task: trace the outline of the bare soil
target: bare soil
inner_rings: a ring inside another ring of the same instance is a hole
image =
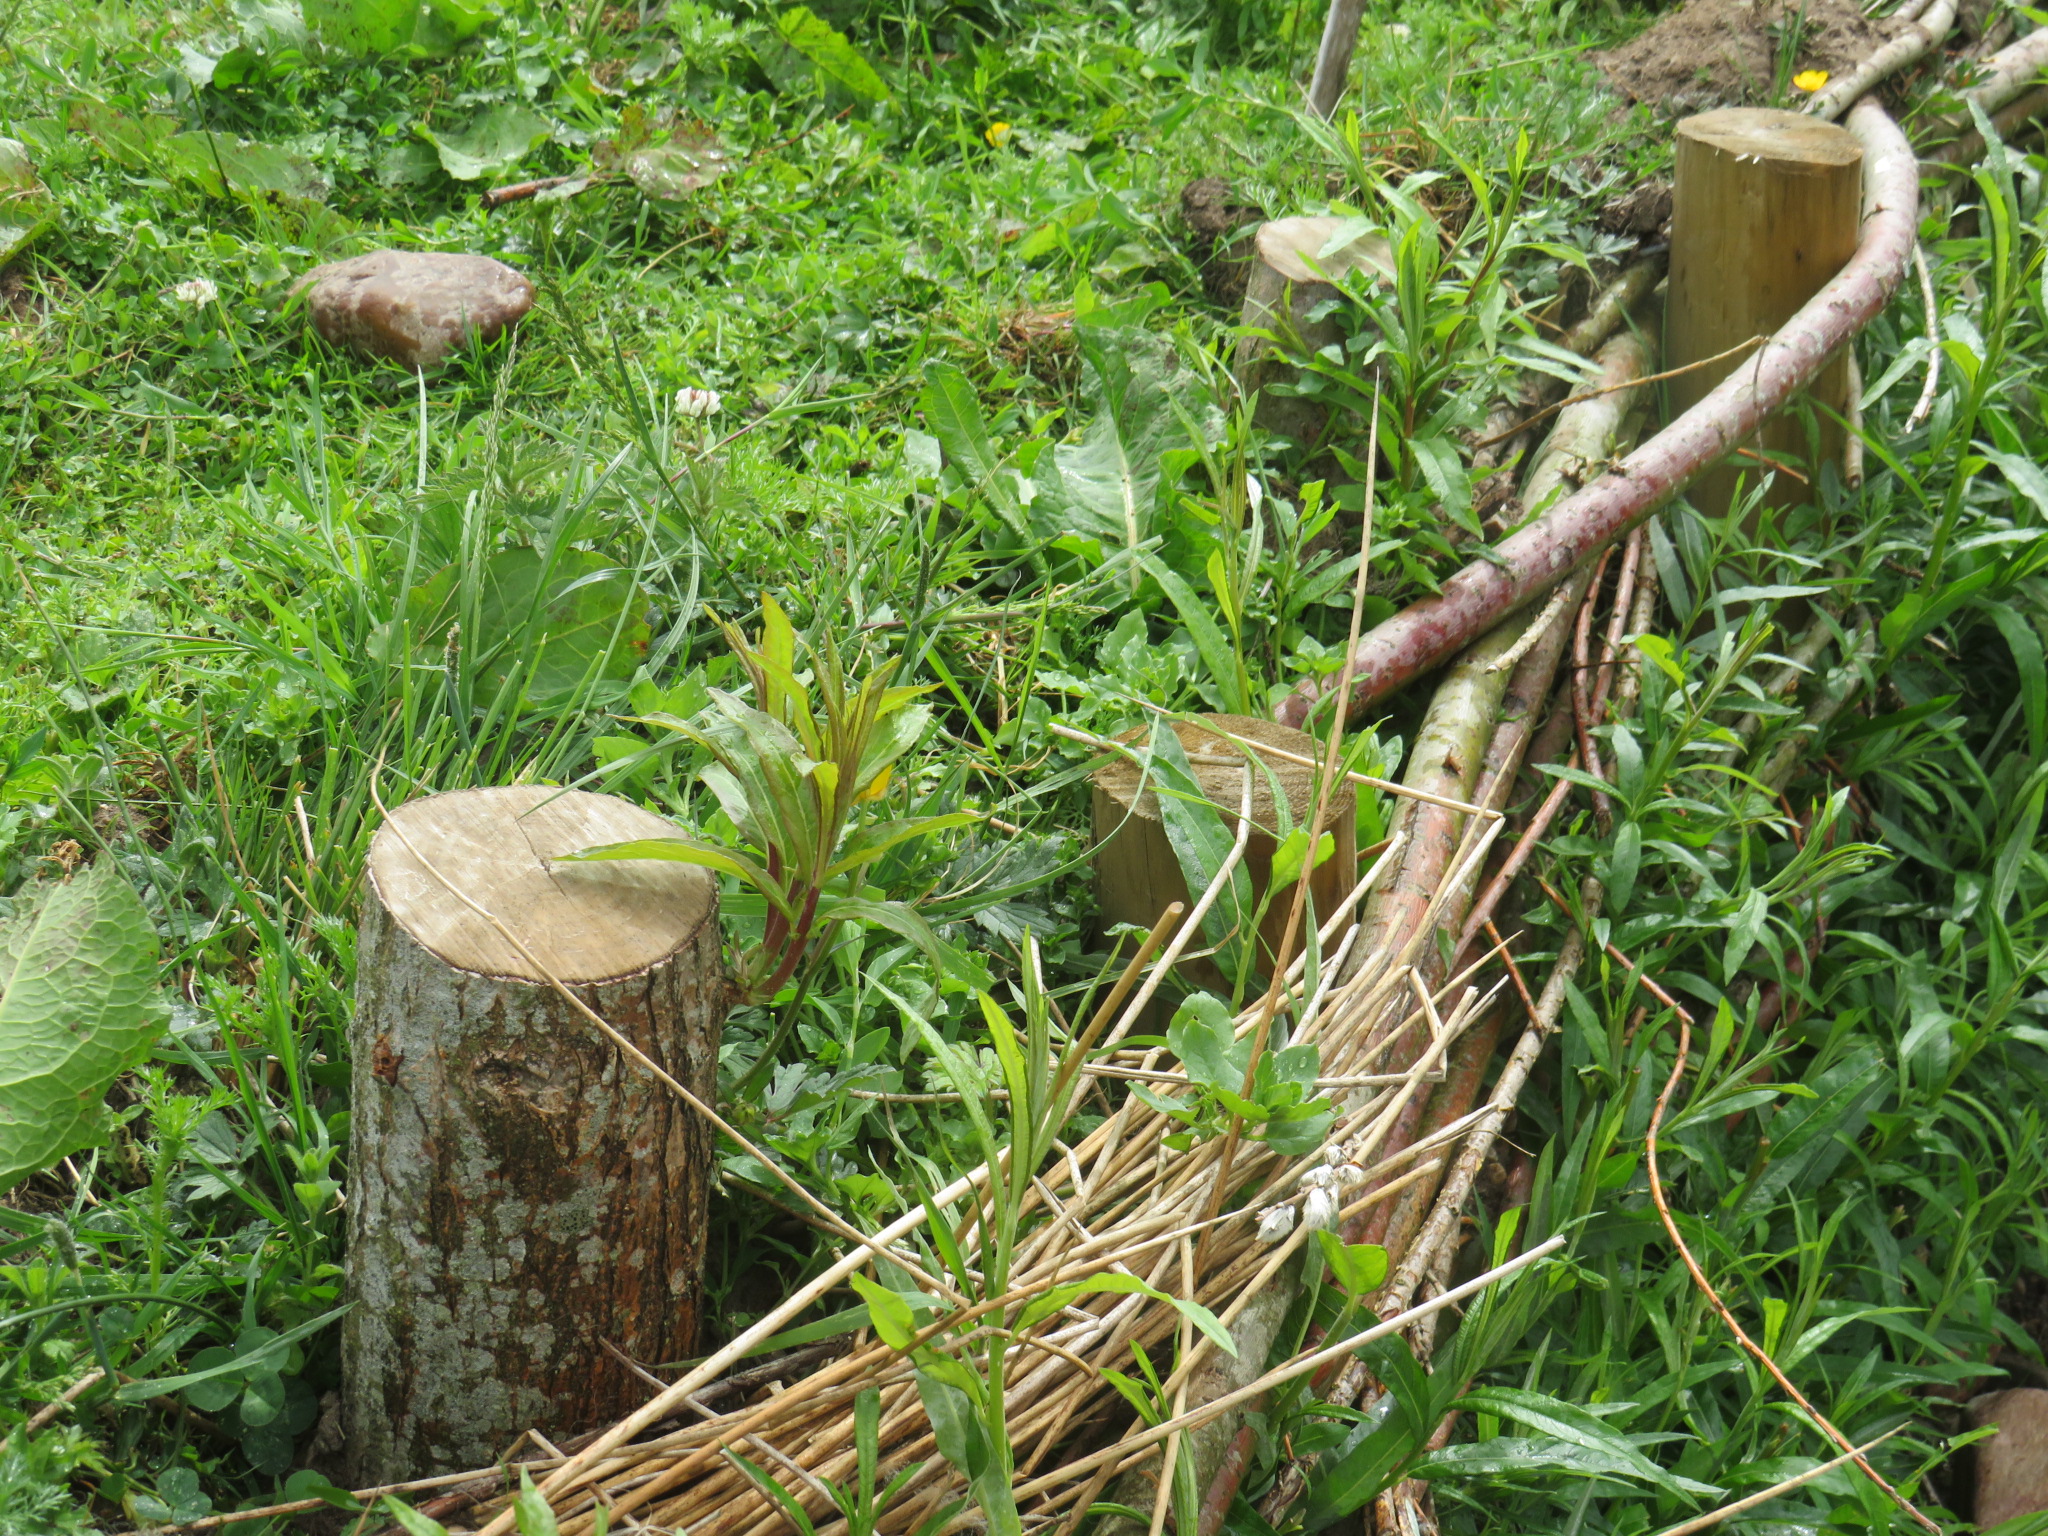
[[[1881,47],[1897,29],[1891,22],[1866,18],[1854,0],[1691,0],[1624,46],[1592,56],[1612,86],[1624,96],[1675,116],[1733,105],[1769,105],[1782,80],[1812,68],[1835,73],[1853,66]],[[1786,49],[1791,50],[1791,68],[1781,75]]]

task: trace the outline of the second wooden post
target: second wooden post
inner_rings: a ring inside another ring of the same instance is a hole
[[[1724,109],[1687,118],[1676,126],[1676,168],[1665,366],[1682,369],[1775,333],[1847,263],[1858,242],[1862,150],[1854,135],[1839,127],[1799,113],[1762,109]],[[1829,362],[1807,392],[1818,407],[1818,441],[1810,440],[1796,411],[1775,417],[1733,458],[1700,478],[1689,493],[1694,504],[1712,516],[1728,509],[1740,473],[1753,485],[1776,462],[1787,465],[1768,499],[1775,506],[1809,500],[1812,494],[1792,473],[1812,479],[1824,464],[1839,461],[1849,377],[1846,353]],[[1756,360],[1753,346],[1726,360],[1680,374],[1669,382],[1672,414],[1681,414],[1737,368]]]

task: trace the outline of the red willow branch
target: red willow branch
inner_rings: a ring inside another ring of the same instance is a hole
[[[1440,593],[1408,607],[1363,636],[1354,652],[1357,676],[1344,703],[1353,717],[1471,643],[1514,610],[1534,600],[1752,435],[1761,424],[1815,377],[1828,359],[1883,310],[1910,265],[1918,214],[1918,165],[1911,146],[1886,112],[1866,100],[1851,110],[1847,125],[1865,147],[1863,233],[1852,260],[1758,352],[1684,415],[1597,480],[1554,506],[1446,581]],[[1306,679],[1275,708],[1275,719],[1299,727],[1337,692],[1328,678]]]

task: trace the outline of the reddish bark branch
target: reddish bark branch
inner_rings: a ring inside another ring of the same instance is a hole
[[[1561,502],[1446,581],[1440,594],[1412,605],[1362,637],[1353,655],[1356,670],[1347,705],[1353,717],[1463,648],[1515,609],[1535,599],[1741,443],[1815,377],[1829,358],[1884,309],[1911,261],[1918,211],[1918,166],[1911,146],[1884,110],[1866,100],[1851,110],[1847,126],[1865,146],[1865,220],[1859,247],[1849,263],[1757,353],[1683,416],[1599,479]],[[1300,727],[1334,690],[1321,678],[1306,680],[1274,710],[1277,720]]]

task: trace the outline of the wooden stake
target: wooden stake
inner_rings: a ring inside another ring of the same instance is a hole
[[[1850,132],[1801,114],[1767,109],[1723,109],[1684,119],[1676,129],[1676,174],[1666,366],[1681,369],[1758,336],[1774,336],[1849,260],[1858,246],[1862,146]],[[1806,474],[1841,456],[1842,428],[1818,411],[1819,442],[1810,445],[1803,423],[1794,414],[1773,417],[1744,447],[1771,460],[1786,460]],[[1723,378],[1741,368],[1758,368],[1760,353],[1720,367],[1697,368],[1672,379],[1670,397],[1674,418],[1706,396]],[[1741,469],[1725,460],[1691,487],[1692,502],[1711,517],[1727,510]],[[1847,414],[1847,354],[1839,352],[1825,364],[1807,391],[1819,407]],[[1769,498],[1774,506],[1795,503],[1811,494],[1789,475],[1780,474]],[[1745,459],[1750,483],[1763,471],[1754,459]]]
[[[1269,333],[1278,340],[1248,334],[1237,341],[1234,364],[1239,385],[1246,393],[1261,392],[1254,419],[1262,428],[1306,446],[1319,439],[1328,417],[1326,408],[1309,400],[1273,393],[1273,385],[1294,385],[1301,376],[1300,360],[1342,339],[1341,321],[1336,311],[1316,318],[1313,311],[1339,296],[1338,281],[1353,273],[1372,270],[1391,278],[1394,268],[1390,246],[1382,236],[1365,234],[1331,250],[1331,244],[1347,221],[1328,216],[1287,218],[1262,224],[1255,238],[1241,321],[1243,327]]]
[[[1288,760],[1271,761],[1229,739],[1234,736],[1281,748],[1304,759],[1317,745],[1310,736],[1254,717],[1216,715],[1173,725],[1202,789],[1228,821],[1235,822],[1245,771],[1252,777],[1251,834],[1244,860],[1258,896],[1268,889],[1279,821],[1274,784],[1287,799],[1289,825],[1304,826],[1312,808],[1316,769]],[[1148,783],[1140,799],[1141,769],[1131,761],[1119,761],[1097,772],[1092,779],[1096,887],[1102,924],[1130,923],[1151,927],[1171,903],[1190,901],[1182,871],[1162,823],[1156,790]],[[1335,791],[1328,825],[1334,852],[1312,873],[1311,886],[1320,924],[1356,883],[1355,793],[1347,782]],[[1286,915],[1284,892],[1274,898],[1261,925],[1261,959],[1269,968],[1278,952]],[[1184,962],[1183,971],[1213,987],[1222,979],[1207,962]],[[1123,739],[1142,752],[1143,729]]]
[[[356,1482],[383,1483],[488,1462],[529,1425],[570,1434],[627,1414],[646,1396],[630,1372],[606,1356],[601,1340],[650,1363],[688,1356],[695,1347],[713,1145],[709,1125],[590,1028],[494,926],[455,899],[422,859],[467,891],[641,1050],[703,1098],[711,1099],[728,990],[721,956],[715,878],[694,866],[656,862],[552,864],[550,858],[604,842],[675,835],[673,826],[621,799],[538,786],[451,792],[402,805],[372,844],[360,943],[353,1044],[349,1291],[355,1305],[343,1324],[344,1413]]]

